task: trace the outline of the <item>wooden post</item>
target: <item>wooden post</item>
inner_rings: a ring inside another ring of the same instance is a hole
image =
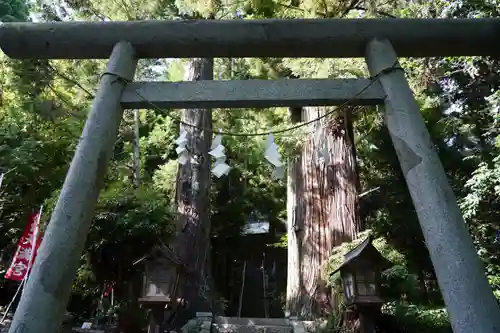
[[[246,274],[246,266],[247,262],[245,259],[242,271],[242,284],[240,290],[239,298],[238,313],[238,317],[241,317],[241,313],[243,300],[245,284]]]
[[[163,328],[164,312],[165,310],[164,305],[154,305],[148,312],[149,321],[148,326],[148,333],[163,333]]]
[[[385,104],[385,120],[417,213],[444,300],[446,304],[454,333],[485,333],[500,332],[500,322],[499,307],[485,276],[483,266],[478,257],[450,185],[447,180],[445,172],[431,140],[430,136],[403,71],[399,70],[390,70],[394,65],[398,66],[396,54],[389,40],[372,40],[368,45],[366,55],[367,64],[372,76],[380,75],[379,79],[387,96]]]
[[[379,309],[368,307],[361,307],[359,310],[359,319],[360,323],[361,333],[375,333],[375,326],[377,311]]]
[[[123,112],[120,102],[122,92],[126,83],[116,76],[132,81],[137,63],[132,46],[125,42],[120,42],[114,47],[106,70],[107,74],[103,75],[81,138],[67,174],[63,187],[46,232],[30,276],[9,330],[10,333],[55,333],[59,330],[69,297],[72,284],[90,225],[94,210],[116,139]]]
[[[140,186],[140,110],[136,109],[132,112],[134,112],[134,136],[133,153],[134,185],[137,190]]]

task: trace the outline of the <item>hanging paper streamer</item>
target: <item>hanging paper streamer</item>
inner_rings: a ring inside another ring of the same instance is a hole
[[[228,174],[231,168],[226,162],[225,148],[222,144],[222,135],[218,134],[213,140],[209,154],[215,158],[215,161],[212,168],[211,172],[218,178]]]
[[[317,148],[318,147],[316,152],[315,153],[315,160],[316,164],[320,164],[324,163],[327,166],[331,164],[330,156],[328,146],[328,142],[325,136],[324,128],[319,124],[318,125],[315,132],[314,143]]]
[[[178,160],[179,164],[184,165],[189,161],[189,153],[186,147],[187,141],[188,143],[187,137],[187,133],[183,128],[178,138],[174,141],[177,145],[176,152],[178,155]]]
[[[266,160],[274,166],[274,168],[271,175],[275,178],[280,179],[284,178],[285,169],[285,165],[281,161],[281,156],[279,152],[278,147],[274,141],[274,136],[271,134],[269,134],[266,140],[266,144],[265,155]]]
[[[285,175],[285,165],[281,165],[283,166],[274,167],[276,168],[272,171],[272,177],[274,177],[276,179],[283,179]]]

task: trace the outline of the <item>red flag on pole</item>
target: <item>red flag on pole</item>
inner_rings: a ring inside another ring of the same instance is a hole
[[[36,253],[41,242],[41,238],[38,232],[38,228],[40,213],[35,213],[29,216],[28,223],[18,243],[18,247],[11,264],[4,277],[11,280],[20,281],[24,280],[36,257]]]

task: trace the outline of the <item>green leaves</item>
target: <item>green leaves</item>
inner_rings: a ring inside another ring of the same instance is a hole
[[[28,18],[28,10],[29,8],[27,2],[20,0],[0,0],[0,22],[7,22],[26,21]]]
[[[101,195],[94,219],[87,239],[86,252],[90,269],[95,276],[96,282],[109,281],[115,281],[119,284],[127,283],[133,276],[135,269],[132,265],[134,261],[147,254],[153,246],[162,242],[167,242],[172,231],[174,216],[168,199],[153,189],[145,187],[139,190],[133,189],[131,185],[120,183],[109,184],[107,188]]]
[[[465,218],[469,220],[477,216],[484,203],[488,203],[491,204],[500,194],[500,158],[496,157],[493,161],[493,165],[491,166],[484,162],[480,163],[477,169],[473,172],[472,177],[467,181],[465,185],[469,193],[461,200],[460,204]]]
[[[396,302],[393,302],[386,304],[381,308],[383,313],[392,315],[394,318],[393,325],[403,332],[414,333],[425,332],[446,333],[450,333],[452,332],[446,309],[442,307],[425,307],[413,305],[406,303]]]

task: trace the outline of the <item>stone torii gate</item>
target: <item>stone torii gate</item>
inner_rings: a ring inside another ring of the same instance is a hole
[[[385,121],[398,156],[417,213],[455,333],[500,333],[500,312],[440,161],[434,149],[412,92],[397,62],[397,57],[470,56],[500,56],[500,19],[361,19],[354,20],[159,21],[115,22],[3,23],[0,29],[0,46],[7,56],[18,59],[109,59],[107,70],[103,75],[81,138],[33,268],[10,329],[9,333],[54,333],[58,330],[68,300],[71,287],[116,137],[124,108],[151,108],[146,99],[164,108],[245,107],[335,105],[351,100],[355,104],[385,104]],[[138,58],[193,57],[365,57],[370,73],[378,80],[360,94],[368,79],[352,80],[203,81],[184,83],[125,83],[133,79]]]

